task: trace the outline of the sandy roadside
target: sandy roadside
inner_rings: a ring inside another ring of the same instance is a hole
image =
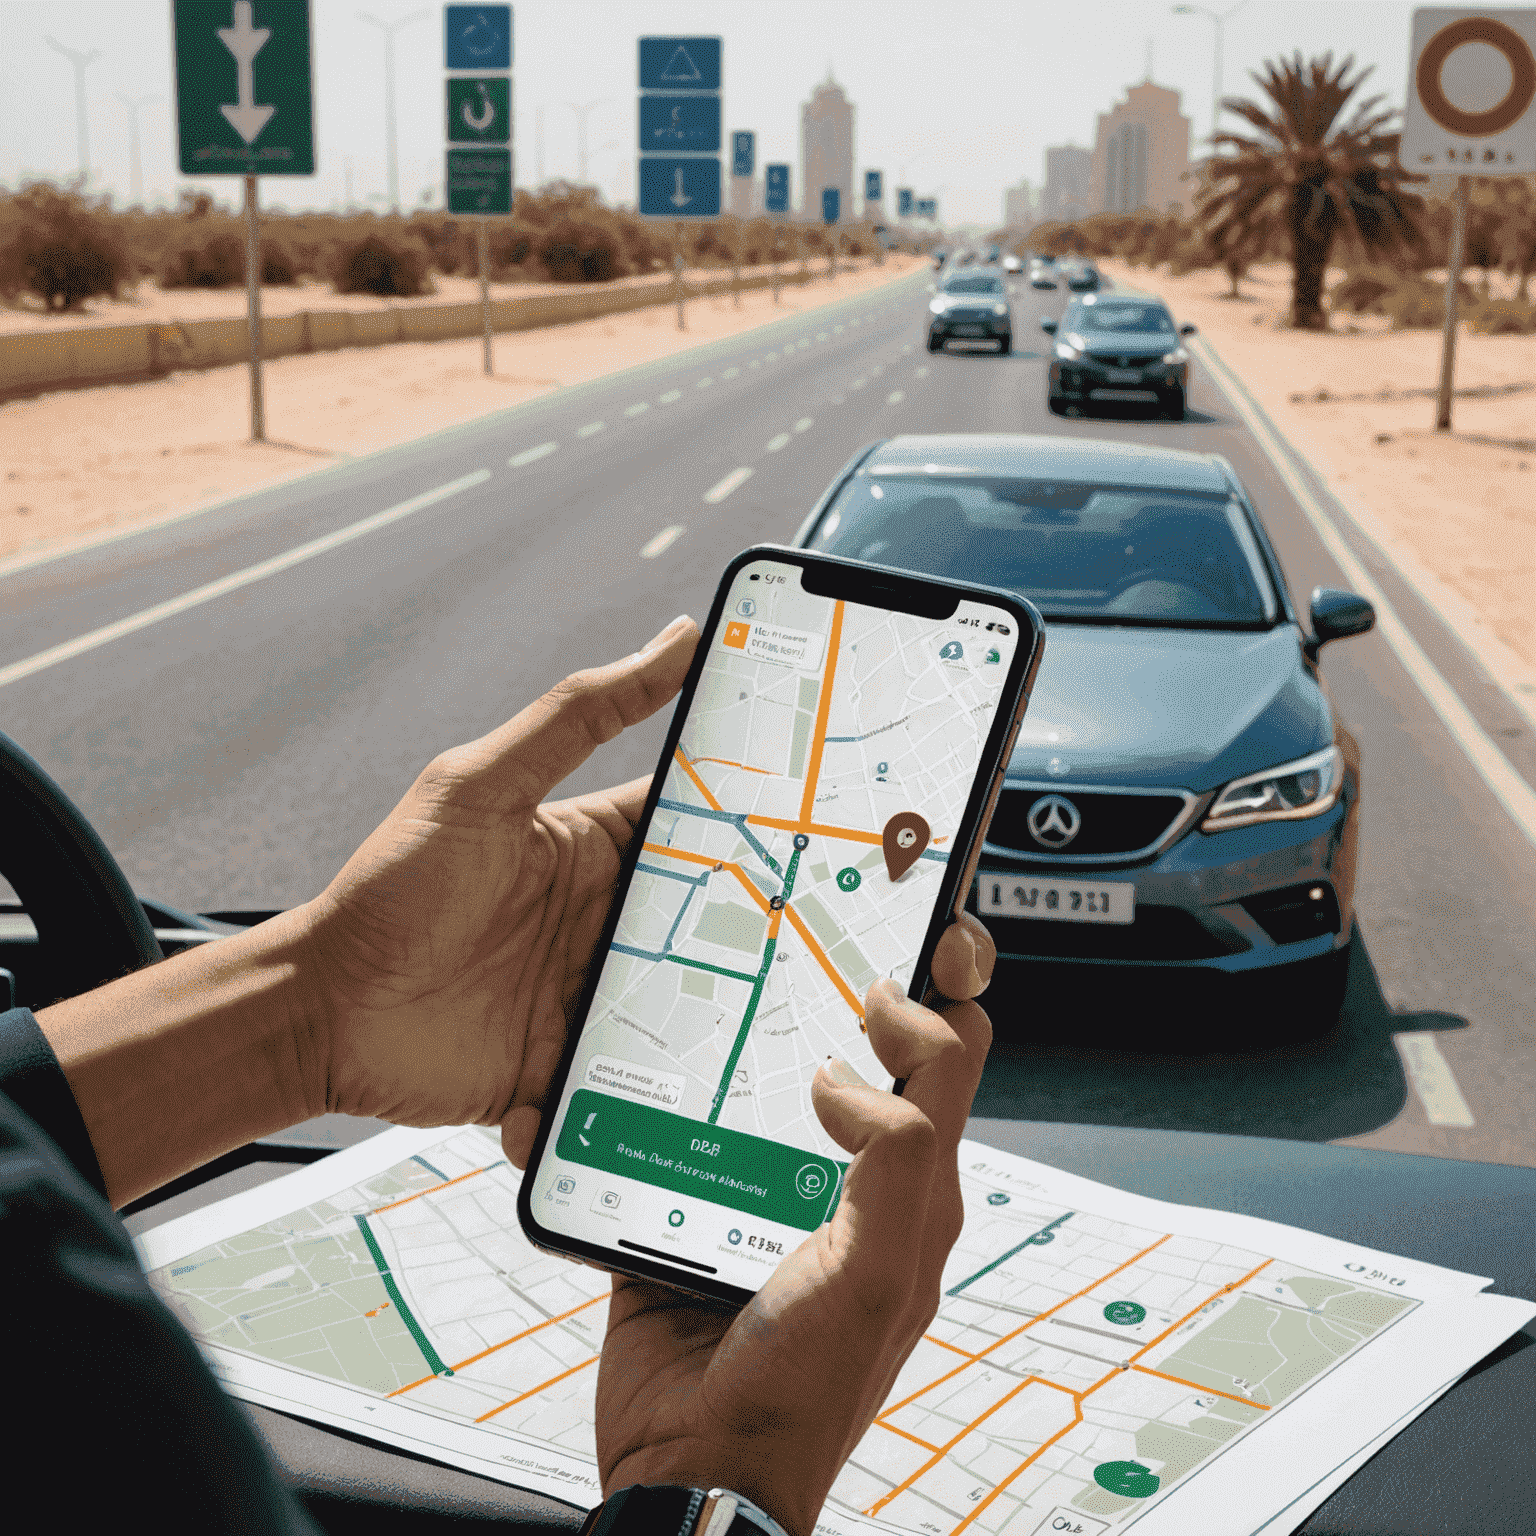
[[[1387,551],[1439,578],[1536,677],[1536,336],[1482,336],[1461,329],[1457,354],[1456,389],[1489,392],[1454,402],[1454,433],[1433,432],[1441,339],[1439,331],[1392,332],[1371,318],[1336,317],[1331,334],[1297,333],[1280,325],[1289,294],[1289,270],[1281,265],[1260,267],[1243,283],[1241,300],[1225,298],[1226,276],[1205,270],[1177,278],[1105,260],[1100,266],[1121,285],[1162,294],[1179,320],[1195,323],[1284,432],[1332,484],[1364,504]]]
[[[659,359],[884,285],[928,264],[920,257],[891,255],[880,268],[867,264],[800,288],[785,288],[777,309],[768,290],[743,293],[737,308],[729,296],[689,301],[687,332],[679,332],[670,304],[567,325],[496,336],[494,377],[483,376],[479,338],[293,356],[272,361],[265,368],[268,443],[248,443],[247,372],[243,365],[0,403],[0,562],[68,545],[90,536],[179,516],[191,508],[399,443],[645,362]]]

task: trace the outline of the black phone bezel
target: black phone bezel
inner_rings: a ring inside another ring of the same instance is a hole
[[[518,1192],[517,1213],[524,1236],[540,1250],[633,1278],[659,1282],[713,1301],[740,1308],[756,1291],[718,1281],[547,1229],[534,1216],[531,1193],[539,1166],[554,1134],[554,1113],[563,1097],[576,1052],[642,848],[643,833],[654,813],[713,641],[724,620],[725,603],[735,579],[744,568],[759,561],[799,565],[805,590],[807,570],[839,590],[815,594],[939,618],[951,616],[964,598],[1004,608],[1015,620],[1020,638],[979,763],[913,975],[908,995],[919,1000],[928,993],[930,964],[941,934],[956,918],[986,830],[985,815],[1000,781],[1038,670],[1045,639],[1044,620],[1033,603],[1006,589],[927,577],[787,546],[753,545],[734,558],[722,573],[692,664],[680,690],[636,834],[624,856],[611,905],[569,1029],[561,1058],[544,1097],[544,1113]],[[962,855],[959,837],[968,832]]]

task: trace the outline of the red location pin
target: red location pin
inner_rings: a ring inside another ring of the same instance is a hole
[[[896,882],[915,863],[931,842],[931,828],[924,818],[914,812],[901,812],[891,818],[883,829],[882,842],[885,859],[890,879]]]

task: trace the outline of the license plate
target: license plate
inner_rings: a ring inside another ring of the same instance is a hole
[[[956,325],[953,333],[960,336],[979,336],[984,334],[984,327],[976,325]]]
[[[1142,374],[1140,370],[1132,369],[1106,369],[1105,378],[1112,383],[1139,383],[1142,379]]]
[[[983,916],[992,915],[1039,920],[1128,925],[1135,920],[1135,885],[1130,883],[1106,883],[1071,880],[1040,880],[1032,878],[983,875],[978,881],[978,912]]]

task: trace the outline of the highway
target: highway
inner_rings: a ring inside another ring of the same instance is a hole
[[[724,562],[748,542],[788,539],[813,501],[858,447],[906,431],[1034,431],[1152,442],[1226,454],[1259,504],[1302,608],[1313,585],[1350,585],[1297,499],[1297,481],[1326,497],[1305,464],[1280,473],[1216,374],[1196,367],[1188,420],[1056,419],[1045,411],[1043,314],[1058,315],[1065,295],[1017,286],[1013,355],[925,353],[926,274],[575,389],[142,532],[0,576],[0,722],[81,804],[141,892],[193,910],[284,907],[315,894],[437,750],[490,729],[568,671],[630,652],[680,611],[702,616]],[[1180,1052],[1180,1018],[1094,991],[1035,1010],[1029,975],[1001,972],[989,1000],[999,1035],[976,1112],[1012,1118],[1182,1128],[1317,1139],[1536,1166],[1536,945],[1536,856],[1388,640],[1378,632],[1328,649],[1323,670],[1365,757],[1357,959],[1340,1028],[1308,1047],[1254,1040],[1236,1016],[1219,1054]],[[1408,630],[1516,775],[1536,784],[1536,743],[1462,645],[1355,534],[1345,534]],[[1476,1124],[1438,1126],[1405,1076],[1392,1034],[1433,1035]],[[655,721],[611,747],[569,782],[572,793],[651,770],[663,728]]]

